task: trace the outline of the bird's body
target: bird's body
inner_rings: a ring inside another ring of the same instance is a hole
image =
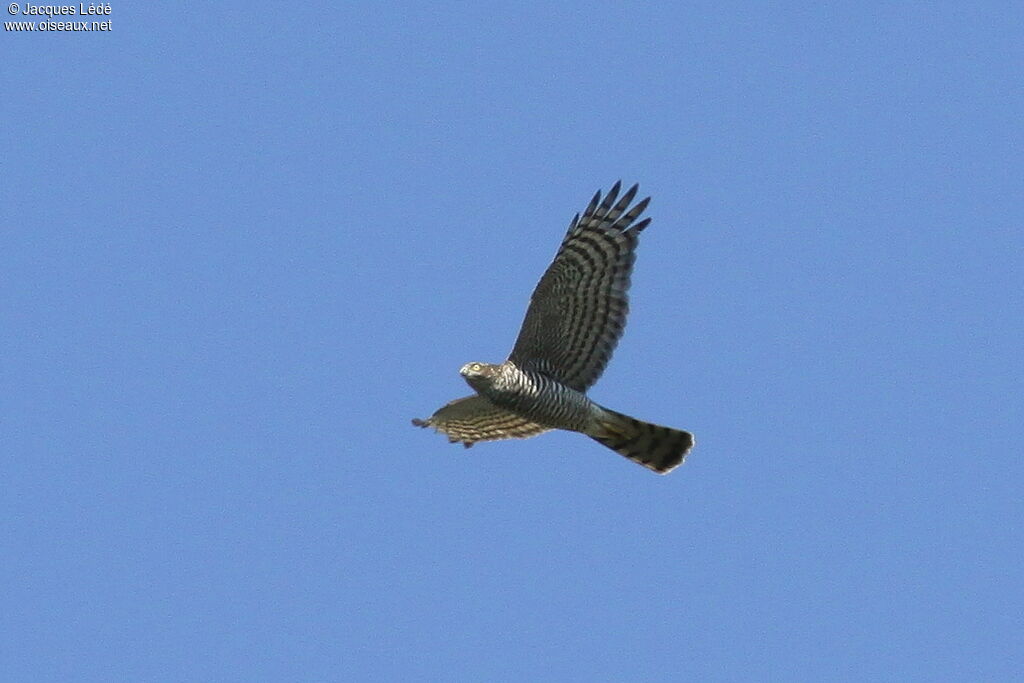
[[[546,428],[583,432],[593,423],[596,405],[584,393],[577,391],[538,372],[519,369],[511,360],[498,365],[469,363],[460,371],[472,388],[495,405],[520,415]],[[474,370],[474,366],[485,371]]]
[[[650,218],[634,223],[650,201],[648,197],[627,210],[638,189],[635,185],[615,204],[621,184],[616,183],[602,202],[598,192],[582,215],[575,216],[554,260],[535,289],[520,333],[509,359],[500,365],[475,362],[464,365],[460,372],[477,394],[450,402],[426,420],[413,420],[414,425],[434,428],[468,447],[479,441],[530,437],[555,428],[579,432],[659,473],[666,473],[680,464],[693,445],[693,436],[688,432],[643,422],[603,407],[590,400],[585,393],[603,371],[623,331],[628,310],[628,291],[638,235],[650,223]]]

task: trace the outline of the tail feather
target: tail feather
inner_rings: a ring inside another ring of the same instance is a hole
[[[691,433],[645,422],[605,408],[602,417],[597,420],[597,429],[588,436],[620,454],[660,474],[666,474],[682,463],[694,444],[694,439]]]

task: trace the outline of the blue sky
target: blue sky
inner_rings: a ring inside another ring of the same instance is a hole
[[[1024,675],[1022,579],[1022,335],[1024,12],[1015,3],[831,4],[434,3],[369,7],[369,3],[112,4],[110,33],[4,33],[0,110],[2,417],[0,424],[0,658],[10,680],[1003,680]],[[620,177],[653,197],[633,281],[632,316],[615,358],[591,397],[624,413],[694,431],[698,444],[683,468],[659,478],[574,433],[462,449],[408,423],[469,392],[456,371],[467,360],[502,361],[511,347],[530,294],[574,212]]]

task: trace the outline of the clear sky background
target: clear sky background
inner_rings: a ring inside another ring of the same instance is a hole
[[[110,33],[3,33],[0,93],[0,379],[0,663],[6,680],[998,680],[1024,676],[1022,322],[1024,194],[1024,10],[1019,3],[656,4],[600,3],[112,3]],[[661,478],[574,433],[462,449],[408,422],[469,391],[457,373],[467,360],[502,361],[511,347],[531,292],[575,211],[620,177],[653,197],[633,281],[632,316],[615,358],[591,397],[624,413],[694,431],[698,444],[683,467]]]

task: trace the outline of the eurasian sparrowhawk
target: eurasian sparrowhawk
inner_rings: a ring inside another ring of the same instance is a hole
[[[575,215],[556,256],[535,289],[519,335],[508,360],[499,365],[476,362],[465,364],[459,372],[477,393],[448,403],[426,420],[413,419],[414,426],[432,427],[468,447],[480,441],[530,437],[555,428],[579,432],[658,473],[667,473],[680,464],[695,443],[691,433],[640,421],[600,406],[584,395],[604,370],[623,332],[628,308],[628,291],[638,238],[651,219],[636,222],[650,201],[649,197],[628,208],[639,190],[636,184],[616,202],[621,185],[618,181],[603,199],[598,191],[582,215]]]

